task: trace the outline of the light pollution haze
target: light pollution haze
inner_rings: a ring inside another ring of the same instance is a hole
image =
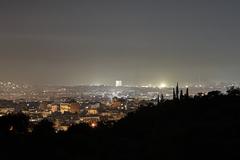
[[[37,0],[0,0],[0,80],[8,80],[41,84],[54,84],[75,85],[96,83],[101,84],[113,84],[118,78],[126,84],[158,84],[162,82],[171,83],[178,81],[185,82],[202,80],[203,81],[240,81],[240,71],[240,1],[236,0],[147,0],[125,0]]]

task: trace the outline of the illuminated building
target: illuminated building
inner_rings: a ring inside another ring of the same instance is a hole
[[[63,115],[65,113],[63,112],[78,113],[80,112],[80,104],[78,103],[61,103],[60,106],[60,111]]]
[[[122,85],[122,81],[118,80],[116,82],[116,87],[121,87]]]
[[[119,108],[124,106],[125,102],[125,100],[115,97],[112,99],[112,103],[111,107],[114,108]]]
[[[95,115],[99,113],[98,112],[96,109],[88,109],[87,112],[87,114],[91,115]]]
[[[51,107],[51,112],[54,113],[58,111],[59,110],[59,106],[55,104],[52,104]]]
[[[119,101],[113,101],[111,106],[112,108],[116,108],[121,107],[122,103]]]
[[[4,115],[5,114],[13,113],[15,110],[15,108],[0,108],[0,113]]]
[[[44,111],[39,113],[41,114],[43,118],[47,118],[51,113],[52,112]]]
[[[63,115],[64,113],[65,112],[70,112],[71,106],[71,104],[67,103],[61,103],[60,106],[60,111]]]
[[[71,103],[70,110],[71,113],[79,113],[80,111],[80,104],[78,103]]]
[[[87,117],[82,117],[78,120],[80,120],[79,123],[81,122],[88,123],[96,122],[100,122],[101,118],[98,116],[85,116]]]

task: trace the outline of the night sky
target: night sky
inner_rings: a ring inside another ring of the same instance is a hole
[[[138,84],[143,85],[151,83],[156,85],[162,82],[170,84],[179,81],[183,83],[200,81],[205,82],[240,81],[240,0],[147,0],[143,1],[139,0],[134,1],[128,0],[37,0],[0,0],[0,80],[42,84],[54,84],[75,85],[96,83],[101,84],[112,84],[119,79],[128,85]]]

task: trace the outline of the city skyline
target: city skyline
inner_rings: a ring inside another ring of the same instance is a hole
[[[211,82],[239,82],[240,78],[239,49],[239,28],[240,2],[232,0],[228,1],[213,1],[197,0],[193,1],[185,0],[180,2],[175,0],[147,1],[106,1],[54,1],[45,1],[25,0],[20,2],[15,0],[10,1],[2,0],[0,4],[0,18],[1,22],[0,31],[0,70],[1,80],[38,84],[61,85],[103,84],[108,85],[114,85],[116,80],[120,79],[127,85],[159,85],[163,83],[174,84],[178,81],[184,83]]]
[[[240,0],[108,0],[0,0],[0,147],[0,159],[70,159],[84,159],[91,160],[102,159],[111,160],[182,159],[239,159],[240,133],[240,28]]]
[[[180,86],[183,88],[193,87],[197,88],[200,87],[210,87],[221,86],[221,88],[225,88],[233,86],[238,87],[240,86],[240,82],[235,81],[227,82],[221,81],[217,82],[201,81],[196,82],[192,81],[185,82],[177,81],[175,82],[159,81],[159,83],[152,84],[147,82],[145,82],[141,84],[131,84],[127,82],[121,80],[117,80],[110,83],[101,83],[93,82],[95,83],[75,84],[70,85],[64,84],[38,84],[22,82],[10,81],[11,80],[5,81],[0,80],[0,86],[11,87],[13,87],[13,89],[28,87],[69,87],[88,86],[100,86],[119,87],[131,87],[150,88],[157,88],[161,89],[166,88],[171,88],[175,87],[176,84],[180,82]]]

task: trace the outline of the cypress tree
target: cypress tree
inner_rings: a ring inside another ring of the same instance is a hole
[[[175,88],[173,88],[173,100],[177,99],[176,98]]]
[[[183,96],[184,98],[183,94],[183,90],[181,90],[180,93],[180,100],[183,100]]]
[[[189,96],[189,89],[187,87],[185,96],[188,100]]]
[[[161,102],[164,102],[164,97],[162,93],[161,96]]]
[[[179,99],[179,86],[177,82],[176,91],[176,99]]]

